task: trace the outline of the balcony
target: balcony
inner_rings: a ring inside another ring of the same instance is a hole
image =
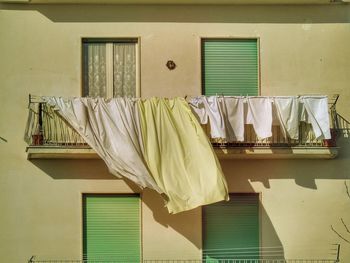
[[[273,137],[262,140],[258,139],[251,125],[245,125],[244,142],[229,142],[219,139],[211,139],[211,142],[217,155],[220,159],[296,159],[300,158],[323,159],[327,159],[336,158],[338,151],[336,144],[336,138],[340,123],[343,125],[349,125],[336,111],[336,103],[339,95],[329,96],[329,109],[332,139],[328,140],[322,140],[316,139],[310,124],[300,122],[299,131],[299,138],[296,140],[285,138],[279,126],[272,126]],[[54,159],[58,158],[67,159],[96,159],[100,157],[90,148],[80,135],[55,112],[52,108],[38,98],[30,96],[28,118],[25,135],[25,139],[29,146],[27,148],[28,159],[34,159],[41,158]],[[210,126],[203,126],[209,138]]]

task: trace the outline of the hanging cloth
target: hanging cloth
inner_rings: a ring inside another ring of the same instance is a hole
[[[227,138],[226,127],[226,123],[223,105],[219,98],[217,96],[213,96],[209,97],[201,96],[202,103],[203,103],[209,119],[210,123],[210,128],[211,138]]]
[[[223,112],[225,116],[224,117],[226,129],[227,139],[228,142],[240,141],[244,141],[244,97],[221,97],[220,99],[223,104],[224,111]]]
[[[208,116],[207,111],[202,98],[200,97],[193,97],[195,98],[191,98],[191,99],[189,102],[190,107],[194,114],[197,118],[200,124],[207,124],[208,122]]]
[[[277,118],[279,122],[282,132],[285,138],[289,137],[290,138],[295,140],[299,138],[299,102],[297,97],[273,97],[273,100],[276,112]]]
[[[192,209],[199,206],[229,199],[227,185],[217,158],[207,137],[187,103],[183,98],[167,99],[152,98],[148,100],[141,100],[137,102],[139,108],[143,142],[144,157],[153,176],[158,186],[162,189],[169,199],[167,206],[170,213],[175,213]]]
[[[203,96],[199,96],[191,99],[189,103],[194,113],[201,124],[207,124],[209,119],[210,125],[210,132],[211,138],[221,138],[227,140],[228,142],[239,141],[244,141],[244,113],[243,98],[239,97],[221,97],[213,96],[207,97]]]
[[[331,139],[330,127],[328,109],[328,100],[327,96],[303,96],[299,98],[302,103],[301,116],[301,120],[311,124],[316,138],[319,139],[321,138],[326,139]]]
[[[42,98],[49,103],[49,105],[54,106],[58,112],[83,138],[96,152],[104,161],[112,174],[118,177],[124,176],[134,182],[142,188],[148,187],[155,190],[160,193],[164,193],[156,184],[149,172],[142,156],[142,144],[140,144],[140,129],[138,117],[138,108],[132,100],[122,98],[118,98],[107,100],[100,98],[95,99],[85,98],[75,98],[65,100],[61,98],[49,97]]]
[[[248,106],[246,121],[247,124],[252,124],[256,134],[259,138],[264,139],[272,136],[272,110],[271,99],[267,97],[247,97],[247,108]]]

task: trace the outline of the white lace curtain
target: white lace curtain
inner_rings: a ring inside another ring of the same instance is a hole
[[[113,64],[114,65],[113,70],[113,97],[123,96],[130,97],[135,97],[136,85],[136,63],[135,44],[131,43],[115,43],[113,46],[114,59]]]
[[[84,95],[91,97],[136,97],[136,52],[135,43],[85,43],[84,61]]]
[[[106,44],[102,43],[90,43],[86,45],[87,51],[85,49],[85,73],[84,71],[85,83],[84,92],[86,96],[93,97],[106,97],[107,93],[106,82]]]

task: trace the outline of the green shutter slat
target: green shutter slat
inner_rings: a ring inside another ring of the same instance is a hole
[[[84,243],[84,259],[93,260],[117,261],[140,262],[140,203],[139,196],[133,195],[84,195],[84,235],[83,239]]]
[[[258,75],[258,59],[257,40],[253,39],[241,39],[237,40],[203,40],[202,48],[203,72],[203,88],[204,94],[209,96],[218,94],[221,95],[246,95],[253,96],[258,95],[258,84],[259,80]]]
[[[260,251],[259,248],[259,198],[258,194],[231,194],[229,202],[221,202],[206,206],[203,209],[203,259],[208,260],[231,259],[258,259]]]

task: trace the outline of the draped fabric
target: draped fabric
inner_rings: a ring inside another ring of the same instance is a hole
[[[126,98],[116,98],[108,100],[100,98],[95,99],[87,98],[77,98],[65,100],[61,98],[49,97],[44,97],[44,101],[53,106],[66,121],[74,128],[105,162],[113,175],[126,177],[141,187],[147,187],[155,190],[163,195],[167,201],[166,205],[170,213],[176,213],[194,208],[198,206],[229,199],[227,185],[216,156],[206,135],[184,99],[161,99],[137,100]]]
[[[92,97],[106,97],[107,93],[106,78],[106,44],[102,43],[88,43],[87,46],[87,53],[85,58],[86,68],[87,72],[85,72],[85,81],[84,92],[87,96]]]
[[[49,97],[44,98],[50,105],[54,106],[59,113],[84,139],[96,152],[105,162],[112,174],[118,177],[123,176],[134,182],[142,188],[147,187],[155,190],[160,193],[164,192],[156,185],[146,166],[143,160],[141,139],[139,122],[138,117],[138,109],[133,101],[123,98],[119,98],[108,100],[100,99],[77,98],[66,100],[60,98]]]
[[[153,98],[153,99],[138,101],[139,112],[140,114],[142,141],[144,145],[144,158],[158,186],[162,189],[169,199],[167,207],[170,213],[175,213],[194,208],[203,205],[229,199],[226,182],[216,156],[207,137],[187,103],[183,98],[167,99],[163,99]]]
[[[135,44],[131,43],[115,43],[113,46],[114,54],[114,58],[113,65],[114,63],[113,72],[113,97],[136,97],[136,63]]]

